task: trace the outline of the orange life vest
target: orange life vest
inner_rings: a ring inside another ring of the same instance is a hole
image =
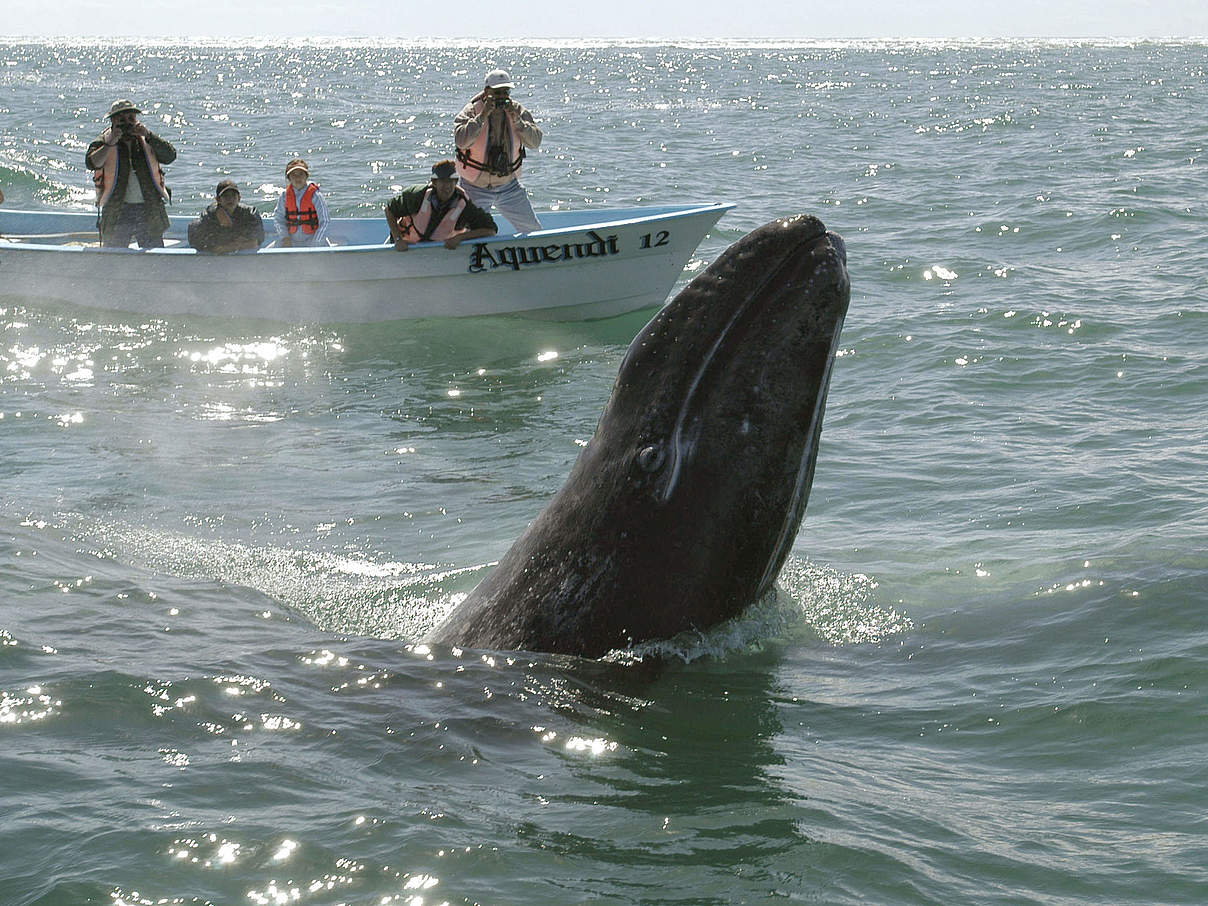
[[[402,238],[409,243],[425,241],[443,241],[466,230],[459,230],[456,225],[468,202],[468,198],[460,188],[456,189],[454,197],[439,222],[431,224],[433,209],[437,201],[434,190],[430,185],[425,192],[418,211],[414,215],[401,217],[398,224],[402,232]]]
[[[96,205],[102,208],[109,201],[117,181],[118,156],[118,144],[110,147],[110,152],[102,168],[93,169],[92,177],[97,196]],[[165,185],[163,170],[145,137],[139,136],[139,140],[146,158],[154,185],[162,199],[168,203],[171,199],[171,191]],[[132,171],[128,178],[137,178],[137,174]]]
[[[517,155],[514,159],[506,159],[501,162],[491,160],[488,148],[490,133],[490,124],[486,122],[475,139],[466,149],[458,148],[456,152],[456,169],[462,179],[477,185],[484,173],[501,177],[512,176],[519,177],[525,156],[525,151],[511,119],[504,114],[504,119],[511,147]],[[484,104],[481,94],[474,101],[473,113],[475,117],[481,114]]]
[[[300,226],[304,234],[311,235],[317,232],[319,225],[318,215],[313,200],[315,194],[319,188],[318,184],[310,183],[304,191],[300,199],[296,198],[295,187],[291,184],[286,188],[285,199],[285,212],[287,226],[291,235],[297,232]]]

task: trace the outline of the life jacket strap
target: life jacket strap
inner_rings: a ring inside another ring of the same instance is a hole
[[[496,168],[492,168],[489,163],[478,161],[471,156],[469,149],[456,149],[456,158],[466,167],[499,176],[508,176],[520,169],[526,157],[525,149],[520,146],[518,156],[508,166],[507,170],[502,172]]]

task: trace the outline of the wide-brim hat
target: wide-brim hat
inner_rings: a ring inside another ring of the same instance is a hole
[[[220,197],[225,191],[233,190],[237,193],[241,194],[237,184],[233,180],[225,179],[218,183],[215,193],[216,198]]]
[[[515,87],[507,71],[499,69],[488,72],[485,79],[485,88],[511,88]]]
[[[133,112],[137,114],[143,112],[135,106],[133,102],[127,99],[120,99],[113,102],[106,115],[109,119],[119,113],[126,112]]]

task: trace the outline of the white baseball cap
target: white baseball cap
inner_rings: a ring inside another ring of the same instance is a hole
[[[485,85],[488,88],[513,88],[514,85],[507,71],[500,69],[490,71],[486,76]]]

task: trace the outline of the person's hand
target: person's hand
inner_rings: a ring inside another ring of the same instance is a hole
[[[133,125],[129,131],[129,134],[145,138],[150,135],[150,133],[146,126],[142,122],[138,122]]]
[[[120,138],[120,133],[110,126],[103,132],[101,137],[103,141],[107,146],[114,147]]]
[[[496,99],[494,94],[488,91],[485,95],[483,105],[483,113],[488,115],[496,109]]]
[[[451,236],[444,241],[444,245],[446,249],[453,250],[457,248],[462,242],[462,234],[457,234],[452,236]]]
[[[410,245],[405,239],[401,238],[396,240],[394,244],[394,248],[398,251],[407,251],[410,247]]]

